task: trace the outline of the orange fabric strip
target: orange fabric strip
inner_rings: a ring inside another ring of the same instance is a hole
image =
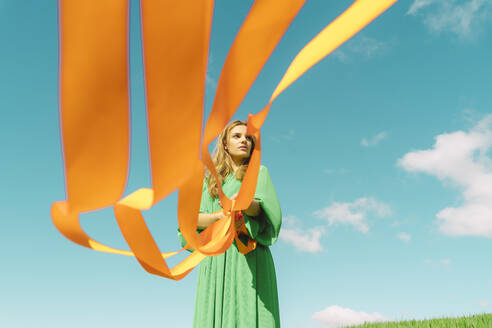
[[[212,110],[205,127],[201,153],[203,162],[219,182],[218,177],[209,152],[208,147],[224,128],[235,112],[259,73],[290,24],[306,0],[292,0],[280,2],[276,0],[264,0],[262,1],[255,1],[237,35],[227,57],[218,82],[216,94]],[[219,184],[219,196],[224,208],[231,215],[224,219],[230,220],[236,212],[248,208],[253,198],[256,187],[256,182],[259,170],[259,154],[261,147],[261,141],[258,138],[247,174],[255,177],[241,187],[243,194],[236,199],[237,205],[233,208],[233,203],[223,193]],[[178,213],[183,213],[188,210],[188,215],[182,218],[178,214],[181,232],[192,248],[202,250],[196,243],[196,226],[191,225],[196,221],[196,212],[191,212],[187,202],[183,202],[178,205]],[[215,254],[220,254],[230,247],[231,237]],[[231,230],[230,234],[236,235],[235,231]],[[203,180],[203,174],[201,176],[200,187]],[[196,191],[200,190],[196,184]]]
[[[126,1],[107,1],[103,2],[85,1],[60,1],[60,95],[62,142],[65,166],[67,201],[53,203],[51,212],[54,223],[63,235],[80,245],[98,250],[130,255],[127,251],[116,250],[92,240],[83,231],[78,221],[79,212],[96,210],[116,203],[123,195],[128,169],[129,131],[129,119],[127,57],[127,38],[128,30]]]
[[[197,235],[196,230],[205,165],[217,177],[208,147],[230,120],[270,55],[306,0],[271,0],[255,1],[230,50],[219,80],[215,101],[204,131],[201,155],[199,159],[206,70],[213,5],[213,0],[194,1],[142,0],[142,14],[145,76],[152,178],[152,188],[142,188],[121,199],[126,182],[129,157],[128,78],[127,68],[128,32],[128,1],[80,1],[60,0],[60,100],[67,201],[54,202],[51,212],[54,224],[63,235],[75,243],[98,251],[135,256],[143,268],[150,273],[177,280],[184,278],[204,257],[224,253],[236,238],[240,252],[246,253],[254,249],[254,241],[245,246],[237,238],[237,232],[245,232],[244,225],[236,228],[233,219],[237,212],[248,207],[254,196],[261,157],[261,129],[274,99],[307,70],[356,33],[397,0],[358,0],[308,44],[295,58],[264,109],[248,118],[248,134],[257,136],[257,143],[236,200],[227,199],[219,185],[219,194],[226,216]],[[178,188],[178,221],[181,232],[194,252],[173,268],[168,267],[165,259],[182,251],[161,253],[144,221],[141,211],[149,208]],[[91,239],[82,229],[79,222],[79,213],[98,209],[114,205],[115,218],[131,251],[115,249]]]
[[[396,2],[398,0],[359,0],[354,2],[351,6],[324,29],[300,51],[291,64],[277,87],[272,95],[268,105],[260,112],[254,115],[250,115],[248,119],[248,133],[253,133],[260,129],[267,115],[273,101],[289,86],[297,79],[313,66],[330,53],[349,39]]]

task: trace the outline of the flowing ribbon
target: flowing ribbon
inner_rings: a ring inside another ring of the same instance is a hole
[[[213,106],[202,137],[201,133],[206,73],[213,8],[213,0],[141,0],[145,76],[152,188],[142,188],[122,198],[127,179],[129,158],[128,0],[108,1],[86,1],[60,0],[60,107],[62,142],[65,168],[66,200],[53,203],[51,212],[54,225],[69,240],[97,251],[134,256],[145,270],[150,273],[176,280],[182,279],[207,256],[219,255],[227,250],[234,240],[243,254],[256,248],[255,240],[243,245],[237,234],[248,233],[243,225],[236,226],[234,221],[240,211],[248,208],[254,196],[261,158],[261,128],[275,99],[302,74],[376,18],[398,0],[358,0],[303,48],[293,61],[263,110],[248,117],[247,134],[256,136],[257,141],[236,200],[227,198],[219,185],[218,192],[226,216],[196,235],[205,164],[219,182],[208,148],[231,119],[256,78],[288,27],[304,4],[305,0],[255,0],[232,45],[220,76]],[[150,208],[178,188],[178,225],[188,245],[176,252],[161,253],[144,220],[142,211]],[[112,248],[94,240],[85,233],[78,222],[80,213],[96,210],[113,205],[115,218],[131,251]],[[174,267],[169,269],[165,259],[191,247],[194,251]]]

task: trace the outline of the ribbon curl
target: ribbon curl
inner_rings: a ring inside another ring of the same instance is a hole
[[[206,73],[213,8],[213,0],[159,0],[141,0],[145,76],[152,188],[142,188],[122,198],[127,180],[129,157],[128,0],[108,1],[89,0],[85,1],[59,0],[60,26],[60,111],[67,200],[53,203],[51,213],[54,225],[68,240],[97,251],[134,256],[147,272],[176,280],[182,279],[207,256],[219,255],[227,250],[235,240],[241,252],[246,253],[254,249],[254,240],[243,246],[237,233],[244,233],[244,227],[234,225],[234,217],[248,207],[254,196],[261,158],[261,128],[275,99],[293,82],[319,61],[350,38],[398,0],[358,0],[323,30],[298,53],[273,93],[266,107],[256,115],[248,114],[247,134],[256,136],[257,142],[236,200],[227,198],[219,185],[217,190],[226,216],[197,235],[196,231],[205,165],[219,182],[208,148],[231,119],[259,73],[292,21],[304,4],[306,0],[258,0],[254,2],[229,52],[219,79],[214,103],[202,137],[201,133]],[[176,252],[160,253],[141,213],[166,197],[178,188],[178,225],[188,245]],[[80,213],[101,209],[113,205],[115,218],[131,251],[112,248],[94,240],[85,233],[78,222]],[[175,267],[169,269],[165,259],[191,247],[195,250]]]

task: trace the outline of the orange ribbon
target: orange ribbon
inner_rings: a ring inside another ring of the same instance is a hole
[[[255,192],[261,157],[260,129],[275,98],[307,70],[347,40],[392,5],[397,0],[358,0],[303,48],[291,64],[263,110],[248,117],[247,133],[258,139],[236,200],[227,199],[219,185],[219,195],[226,216],[197,235],[196,231],[205,164],[219,182],[208,147],[228,123],[287,28],[304,4],[305,0],[259,0],[255,1],[230,50],[220,77],[212,110],[201,137],[205,83],[213,7],[213,0],[141,0],[145,76],[152,188],[142,188],[122,198],[127,179],[129,157],[128,4],[128,0],[108,1],[87,1],[60,0],[60,113],[67,196],[67,200],[54,202],[51,211],[54,224],[63,235],[75,243],[98,251],[135,256],[143,268],[150,273],[177,280],[182,279],[206,256],[219,255],[227,250],[239,233],[233,221],[236,213],[249,207]],[[178,188],[178,224],[183,235],[193,252],[173,268],[168,267],[165,259],[182,251],[161,254],[140,212],[150,208]],[[116,220],[131,251],[116,249],[93,240],[81,228],[78,217],[81,213],[100,209],[113,205]],[[242,252],[252,251],[253,243],[246,245],[236,241]],[[247,232],[243,224],[239,232]]]

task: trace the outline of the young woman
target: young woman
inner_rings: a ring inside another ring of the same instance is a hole
[[[235,241],[226,252],[218,256],[207,257],[200,263],[199,268],[194,317],[194,328],[250,328],[254,327],[269,328],[280,327],[278,297],[274,264],[269,247],[277,240],[281,224],[282,215],[278,199],[266,166],[260,166],[255,196],[248,209],[242,211],[245,225],[250,238],[257,240],[256,249],[244,255],[239,252]],[[254,137],[246,136],[246,122],[237,120],[228,124],[220,135],[212,156],[217,172],[220,177],[224,194],[231,199],[236,198],[255,143]],[[218,196],[217,183],[209,172],[204,179],[198,225],[199,232],[223,217],[223,213],[211,214],[222,209]],[[178,232],[182,245],[186,243],[182,235]]]

